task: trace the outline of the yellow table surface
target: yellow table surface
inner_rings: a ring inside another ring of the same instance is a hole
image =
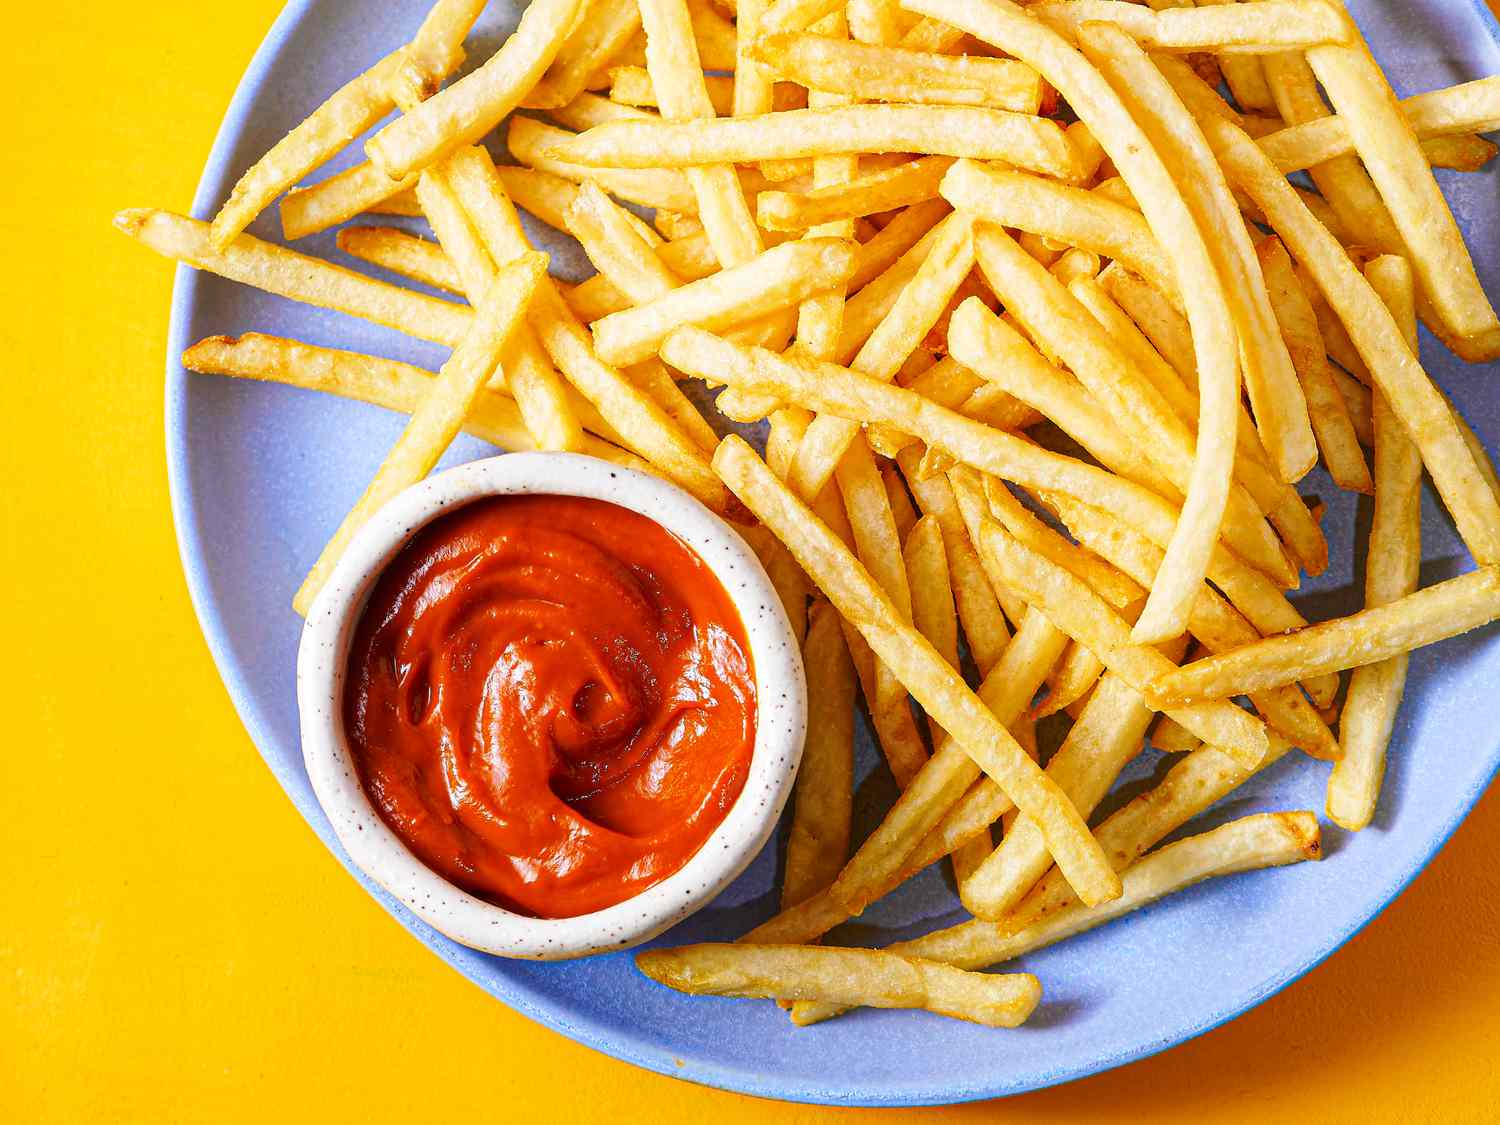
[[[857,1112],[780,1105],[693,1086],[617,1063],[523,1019],[445,967],[368,897],[320,844],[276,784],[237,720],[200,636],[179,569],[168,505],[162,430],[162,370],[172,269],[110,229],[114,209],[151,203],[185,210],[232,89],[279,8],[277,0],[98,2],[13,5],[0,73],[3,386],[0,492],[0,675],[8,721],[0,757],[0,1121],[391,1120],[807,1121]],[[1500,1109],[1500,794],[1490,793],[1425,875],[1388,911],[1319,970],[1242,1019],[1157,1058],[1048,1092],[942,1112],[943,1120],[1223,1122],[1274,1121],[1495,1121]],[[932,1120],[938,1113],[889,1110],[891,1119]]]

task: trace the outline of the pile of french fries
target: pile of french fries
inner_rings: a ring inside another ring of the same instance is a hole
[[[534,0],[495,55],[451,82],[483,0],[438,0],[415,37],[341,88],[244,175],[211,224],[155,210],[122,212],[117,225],[161,254],[277,294],[370,320],[453,349],[440,372],[268,336],[210,337],[183,356],[189,370],[311,387],[410,413],[408,427],[295,596],[304,612],[352,534],[386,499],[426,475],[461,429],[506,448],[580,451],[662,475],[737,522],[765,562],[804,647],[813,712],[786,850],[781,912],[736,943],[647,951],[637,961],[652,978],[691,992],[779,999],[803,1025],[860,1005],[921,1008],[1001,1027],[1024,1022],[1041,995],[1032,975],[978,973],[1209,877],[1319,857],[1319,822],[1309,811],[1255,815],[1156,849],[1162,839],[1293,749],[1330,764],[1327,816],[1350,830],[1370,823],[1411,651],[1500,617],[1500,491],[1487,454],[1418,361],[1417,322],[1470,362],[1500,357],[1500,326],[1431,168],[1480,169],[1496,152],[1479,134],[1500,127],[1500,77],[1398,100],[1337,0],[1044,0]],[[1320,460],[1338,487],[1373,495],[1362,612],[1309,624],[1285,594],[1329,564],[1318,513],[1294,487]],[[973,920],[882,951],[820,945],[834,927],[945,856]],[[367,214],[425,216],[435,240],[369,221],[338,231],[341,252],[461,300],[390,283],[243,233],[276,199],[288,242]],[[901,796],[850,855],[855,697],[861,696]],[[1419,590],[1421,482],[1425,471],[1474,559],[1473,571]],[[554,281],[518,221],[517,207],[576,239],[599,272],[579,285]],[[1156,786],[1090,828],[1092,813],[1147,740],[1181,756]],[[764,455],[704,416],[680,387],[689,378],[717,387],[719,420],[769,423]],[[363,143],[367,162],[307,185],[308,176],[396,108],[402,112]],[[1045,766],[1038,762],[1035,722],[1064,712],[1073,725]],[[503,142],[515,164],[497,165],[483,141]]]

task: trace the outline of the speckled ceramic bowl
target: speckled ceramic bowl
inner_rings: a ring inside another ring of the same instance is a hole
[[[657,478],[586,456],[522,453],[484,459],[433,476],[395,498],[356,536],[306,618],[298,656],[297,678],[303,755],[311,784],[342,845],[354,864],[436,929],[462,944],[501,956],[544,960],[568,958],[631,946],[651,938],[708,903],[744,870],[769,839],[789,793],[801,754],[806,724],[806,691],[799,650],[780,602],[758,559],[730,527],[682,490]],[[375,812],[358,780],[344,733],[341,702],[348,646],[368,595],[383,570],[416,531],[444,513],[481,498],[514,494],[558,494],[606,500],[650,517],[690,546],[719,578],[742,619],[751,650],[758,696],[756,736],[749,773],[739,798],[705,844],[678,872],[624,902],[597,912],[566,919],[537,919],[510,912],[464,892],[418,860]]]

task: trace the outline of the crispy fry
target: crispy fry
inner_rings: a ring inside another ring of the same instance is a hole
[[[1092,649],[1109,670],[1121,676],[1136,690],[1143,693],[1177,667],[1156,649],[1131,643],[1129,626],[1087,584],[1024,546],[993,521],[983,526],[979,549],[1028,603],[1042,610],[1060,630]],[[1170,714],[1208,743],[1219,747],[1250,769],[1265,755],[1269,743],[1264,727],[1241,709],[1227,704],[1210,710],[1174,709]]]
[[[346,228],[338,232],[336,245],[345,253],[422,283],[460,296],[464,295],[464,288],[452,261],[438,244],[395,228],[358,226]]]
[[[908,206],[935,198],[944,173],[954,163],[950,157],[932,156],[909,161],[843,182],[805,192],[766,191],[757,196],[757,221],[770,230],[800,231],[822,223],[838,221]]]
[[[636,0],[593,0],[558,50],[544,77],[523,98],[521,104],[529,108],[550,109],[567,104],[588,87],[591,79],[626,47],[641,28],[640,12]]]
[[[1500,75],[1486,78],[1409,97],[1399,103],[1403,115],[1415,134],[1423,140],[1488,132],[1500,129]],[[1339,115],[1328,115],[1288,126],[1257,141],[1283,174],[1290,174],[1354,152],[1355,146],[1346,124]],[[1431,161],[1431,150],[1423,145]]]
[[[1150,736],[1151,744],[1162,753],[1171,754],[1189,753],[1203,746],[1202,740],[1168,716],[1162,714]]]
[[[389,208],[393,200],[403,196],[416,186],[417,174],[399,180],[391,180],[367,162],[323,179],[310,186],[294,188],[283,196],[279,209],[283,235],[287,240],[296,240],[332,227],[366,211]],[[420,214],[420,206],[411,207],[413,214]]]
[[[1306,58],[1340,114],[1360,156],[1405,242],[1414,272],[1441,322],[1455,335],[1473,337],[1500,332],[1500,322],[1482,288],[1458,227],[1419,147],[1417,139],[1352,20],[1339,5],[1329,6],[1345,23],[1349,46],[1326,46],[1310,49]]]
[[[476,142],[495,127],[531,90],[554,59],[571,30],[582,0],[538,0],[526,8],[515,32],[496,53],[479,68],[413,108],[376,134],[364,147],[373,164],[392,179],[399,179],[429,166],[457,148]]]
[[[430,390],[435,375],[425,369],[383,358],[326,348],[249,332],[238,337],[209,337],[188,348],[181,359],[185,368],[194,372],[254,379],[316,390],[412,415]],[[512,397],[490,386],[481,392],[462,424],[466,432],[510,452],[537,448]],[[631,468],[644,469],[647,462],[605,440],[586,434],[578,451]]]
[[[649,302],[665,295],[682,284],[682,280],[675,276],[632,227],[627,217],[629,213],[611,201],[596,184],[588,182],[579,189],[567,214],[568,230],[579,242],[597,270],[636,304]]]
[[[1227,172],[1261,203],[1279,236],[1310,274],[1351,335],[1376,384],[1422,452],[1424,463],[1476,561],[1485,566],[1500,560],[1500,506],[1486,484],[1448,406],[1407,347],[1393,318],[1332,236],[1306,210],[1258,146],[1228,122],[1206,120],[1209,138]]]
[[[1013,60],[966,56],[959,57],[865,43],[842,41],[806,34],[776,34],[751,43],[746,54],[787,79],[813,89],[849,95],[871,101],[984,106],[1034,115],[1041,109],[1043,85],[1035,70]],[[757,112],[770,112],[769,105]]]
[[[1001,160],[1026,169],[1067,178],[1077,175],[1077,159],[1061,127],[1049,119],[978,107],[883,104],[800,110],[742,119],[733,118],[687,122],[619,122],[595,128],[560,146],[555,158],[586,166],[642,168],[780,160],[847,152],[871,153],[904,152]]]
[[[523,320],[526,307],[546,272],[547,256],[533,252],[500,267],[475,312],[472,328],[447,361],[368,487],[320,554],[293,601],[294,608],[305,616],[353,536],[381,506],[403,489],[426,477],[461,428],[467,413],[500,360],[507,343]]]
[[[744,442],[731,436],[721,443],[714,467],[745,504],[776,532],[809,574],[845,617],[854,622],[877,655],[893,669],[932,717],[1006,789],[1019,806],[1036,817],[1057,862],[1085,900],[1105,901],[1118,891],[1117,879],[1094,850],[1083,822],[997,720],[915,629],[903,624],[895,607],[882,595],[867,572],[809,511],[769,472]]]
[[[574,131],[583,131],[604,123],[621,120],[654,120],[657,115],[586,92],[580,94],[564,105],[549,110],[548,115],[561,126]]]
[[[1374,490],[1371,477],[1347,408],[1335,384],[1315,314],[1281,242],[1273,236],[1259,242],[1257,249],[1268,291],[1291,356],[1301,378],[1313,426],[1329,473],[1340,487],[1365,494]]]
[[[1254,0],[1222,6],[1164,8],[1158,11],[1122,0],[1049,0],[1028,9],[1038,18],[1076,38],[1088,21],[1105,21],[1117,26],[1152,51],[1183,53],[1208,50],[1220,54],[1258,54],[1287,49],[1348,42],[1347,32],[1320,0]]]
[[[810,708],[807,737],[798,774],[791,827],[787,841],[781,900],[782,908],[794,906],[830,885],[848,857],[852,803],[855,676],[836,611],[826,601],[818,600],[808,614],[809,626],[803,648]]]
[[[681,287],[646,304],[606,316],[592,325],[596,349],[605,361],[623,364],[636,363],[655,354],[665,336],[683,325],[692,324],[719,330],[794,305],[812,294],[843,287],[854,267],[854,253],[849,243],[836,239],[806,239],[783,243],[738,266]]]
[[[951,967],[867,949],[832,947],[755,945],[737,944],[696,944],[672,949],[655,949],[636,954],[637,968],[657,982],[691,994],[818,1001],[843,1005],[922,1009],[992,1027],[1015,1027],[1025,1022],[1041,998],[1041,985],[1031,974],[997,975],[965,972]]]
[[[1500,568],[1484,567],[1459,577],[1440,582],[1380,606],[1367,608],[1347,617],[1321,622],[1290,634],[1273,637],[1184,666],[1159,680],[1150,694],[1154,704],[1164,705],[1226,697],[1278,686],[1313,675],[1368,665],[1480,627],[1500,616]]]
[[[1386,605],[1417,590],[1421,557],[1421,494],[1422,464],[1419,452],[1381,394],[1374,397],[1374,502],[1365,572],[1365,603],[1368,608]],[[1354,669],[1340,722],[1346,754],[1334,768],[1328,782],[1327,810],[1331,819],[1350,830],[1360,830],[1370,823],[1377,803],[1387,750],[1404,690],[1409,657],[1404,653]],[[1365,275],[1394,315],[1413,354],[1418,347],[1412,270],[1404,259],[1384,256],[1367,264]]]
[[[507,124],[507,145],[513,157],[525,167],[580,183],[593,180],[610,193],[624,200],[646,206],[697,214],[698,200],[683,172],[669,168],[637,169],[587,167],[559,159],[556,154],[561,143],[577,135],[530,118],[514,115]]]
[[[213,250],[208,238],[209,224],[160,210],[140,209],[120,212],[115,218],[116,226],[160,254],[277,295],[361,317],[423,339],[455,347],[466,337],[472,318],[469,308],[393,286],[354,272],[242,234],[221,251]]]

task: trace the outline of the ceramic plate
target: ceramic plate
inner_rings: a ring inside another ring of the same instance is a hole
[[[355,872],[356,876],[419,940],[497,999],[572,1038],[633,1064],[702,1083],[786,1100],[877,1105],[953,1102],[1020,1092],[1084,1076],[1152,1054],[1212,1028],[1272,995],[1337,949],[1409,884],[1475,803],[1500,762],[1500,635],[1492,628],[1415,655],[1378,820],[1358,836],[1326,826],[1326,861],[1214,881],[1024,961],[1046,986],[1044,1003],[1024,1030],[996,1031],[923,1014],[864,1010],[812,1029],[796,1030],[774,1004],[685,997],[644,980],[623,953],[561,964],[509,962],[463,949],[423,925]],[[400,430],[401,419],[376,408],[284,387],[185,375],[175,357],[202,335],[256,330],[438,366],[442,350],[337,314],[299,306],[183,268],[176,281],[167,372],[166,436],[174,512],[188,583],[210,647],[240,714],[271,770],[326,845],[339,852],[302,769],[294,671],[300,625],[289,600],[307,569]],[[411,35],[426,8],[419,0],[374,6],[354,0],[293,0],[279,17],[233,99],[196,196],[195,215],[210,217],[240,172],[341,83]],[[1400,93],[1411,93],[1500,72],[1496,26],[1478,1],[1363,2],[1350,5]],[[1357,609],[1361,576],[1348,568],[1370,511],[1317,473],[1301,489],[1324,497],[1333,568],[1295,598],[1311,618]],[[933,868],[835,934],[839,942],[882,945],[962,919],[946,877]],[[779,839],[718,900],[662,940],[733,939],[773,912]],[[1257,810],[1322,809],[1327,767],[1293,754],[1189,828],[1190,832]],[[1440,175],[1490,292],[1500,294],[1500,199],[1494,169],[1473,176]],[[1496,369],[1467,368],[1425,337],[1422,357],[1491,450],[1500,438]],[[1424,503],[1422,584],[1450,577],[1471,566],[1449,522],[1429,494]],[[856,829],[867,833],[894,794],[862,730]],[[494,0],[472,39],[471,58],[485,59],[513,25],[520,5]],[[564,275],[583,265],[577,252],[545,227],[530,231]],[[1113,804],[1151,784],[1162,763],[1149,751],[1124,777]],[[329,234],[308,239],[306,249],[349,265]],[[489,451],[466,438],[450,453],[449,464]],[[252,228],[262,238],[280,236],[273,213]]]

